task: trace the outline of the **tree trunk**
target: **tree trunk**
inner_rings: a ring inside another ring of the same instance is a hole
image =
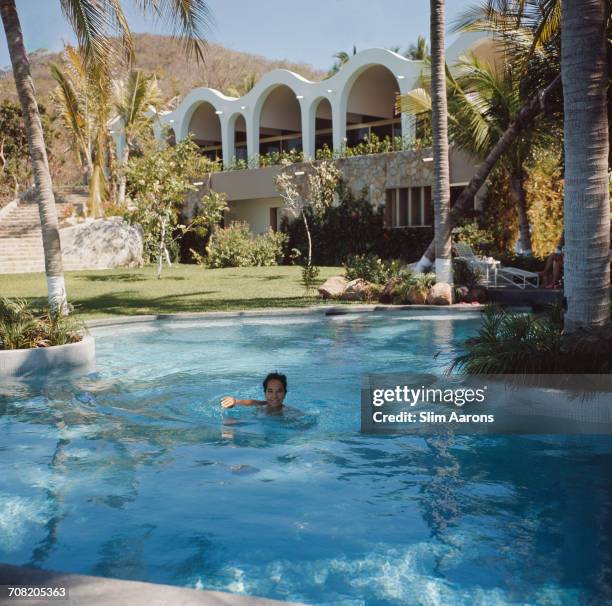
[[[569,334],[581,328],[594,328],[609,324],[610,250],[610,214],[607,165],[609,147],[607,107],[606,0],[562,0],[562,75],[564,103],[565,186],[564,195],[565,237],[564,281],[567,306],[564,324],[565,332]]]
[[[470,204],[501,156],[506,152],[521,132],[545,107],[546,98],[559,82],[561,78],[560,74],[544,89],[539,91],[531,97],[480,165],[470,181],[452,207],[446,227],[449,233],[460,218],[465,214]],[[422,257],[416,265],[416,271],[422,272],[430,268],[435,258],[435,239],[429,245]]]
[[[525,174],[522,169],[514,169],[510,175],[510,184],[511,192],[515,202],[517,211],[519,226],[519,247],[523,255],[528,256],[532,256],[532,249],[530,227],[527,212],[527,202],[524,188]]]
[[[308,241],[308,248],[307,265],[310,267],[312,263],[312,243],[311,236],[308,223],[305,215],[302,210],[302,216],[305,227],[306,232]]]
[[[117,204],[122,207],[125,203],[126,191],[126,185],[127,179],[125,171],[127,168],[129,157],[129,146],[126,140],[123,151],[121,161],[121,167],[119,179],[119,184]]]
[[[434,203],[434,229],[436,269],[436,281],[452,283],[451,246],[450,230],[445,228],[448,222],[450,207],[450,187],[447,111],[445,60],[445,20],[444,16],[445,6],[444,0],[430,0],[431,12],[431,88],[433,149],[434,167],[433,193]]]
[[[163,264],[164,254],[166,250],[165,242],[166,224],[166,219],[162,217],[161,222],[161,233],[159,247],[158,258],[157,275],[157,279],[161,279],[162,268]]]
[[[67,311],[67,304],[57,214],[43,132],[27,55],[15,2],[15,0],[0,0],[0,10],[7,41],[17,91],[22,110],[31,158],[33,174],[40,215],[47,281],[49,306],[54,310]]]

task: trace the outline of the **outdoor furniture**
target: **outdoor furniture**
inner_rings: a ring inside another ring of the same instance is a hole
[[[463,260],[475,274],[481,275],[485,284],[493,284],[497,285],[497,273],[501,262],[491,257],[484,257],[475,254],[469,244],[459,242],[452,244],[458,259]]]
[[[518,287],[524,289],[528,286],[539,288],[539,279],[540,277],[538,273],[532,272],[511,267],[499,267],[497,274],[497,278],[510,284]]]
[[[490,257],[484,257],[476,255],[469,244],[458,242],[453,245],[458,258],[466,262],[471,269],[476,273],[481,273],[488,284],[498,285],[498,279],[518,288],[523,289],[530,287],[538,288],[540,275],[536,273],[512,267],[505,267],[501,266],[500,262]],[[494,276],[491,281],[491,274]]]

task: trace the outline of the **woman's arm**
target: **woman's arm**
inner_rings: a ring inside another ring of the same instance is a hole
[[[262,405],[266,404],[266,401],[248,399],[244,400],[238,399],[232,396],[226,396],[221,399],[221,406],[224,408],[231,408],[237,405],[249,406],[254,405]]]

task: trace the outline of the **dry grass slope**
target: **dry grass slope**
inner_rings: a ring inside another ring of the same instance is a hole
[[[254,74],[257,80],[265,73],[273,69],[282,68],[297,72],[304,77],[313,80],[321,80],[325,72],[318,71],[306,64],[298,64],[283,60],[272,60],[256,55],[230,50],[216,44],[208,43],[205,64],[198,64],[185,58],[183,48],[169,37],[151,34],[136,34],[136,67],[156,73],[165,99],[169,100],[177,96],[182,96],[195,87],[201,86],[214,88],[227,94],[231,88],[240,88],[245,78]],[[33,51],[30,56],[33,76],[40,101],[50,108],[51,104],[47,97],[56,85],[49,72],[49,63],[61,61],[61,53],[51,53],[44,51]],[[0,72],[0,100],[7,98],[17,102],[17,97],[11,71]]]

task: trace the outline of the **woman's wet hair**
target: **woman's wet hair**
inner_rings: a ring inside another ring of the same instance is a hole
[[[276,380],[280,381],[283,386],[285,393],[287,392],[287,379],[286,375],[277,372],[273,372],[268,374],[265,378],[263,382],[263,388],[265,393],[268,384],[270,380]]]

